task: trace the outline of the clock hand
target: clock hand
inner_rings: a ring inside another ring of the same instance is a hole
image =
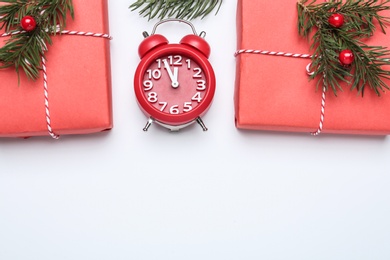
[[[178,69],[176,68],[174,68],[175,76],[172,72],[169,65],[167,60],[165,58],[163,61],[165,69],[166,69],[169,76],[171,80],[171,85],[173,88],[177,88],[179,85],[178,81],[177,80]]]
[[[174,67],[173,75],[174,77],[174,82],[172,84],[176,85],[173,87],[175,88],[179,87],[178,76],[178,67]]]

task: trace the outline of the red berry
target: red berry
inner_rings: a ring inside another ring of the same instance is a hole
[[[344,24],[344,17],[343,15],[338,13],[335,13],[331,15],[328,20],[329,23],[332,27],[339,28]]]
[[[29,32],[33,31],[36,27],[36,23],[35,19],[31,16],[24,16],[21,21],[21,26],[25,31]]]
[[[346,50],[341,51],[339,55],[339,60],[342,65],[349,65],[353,63],[354,59],[354,55],[351,50],[346,49]]]

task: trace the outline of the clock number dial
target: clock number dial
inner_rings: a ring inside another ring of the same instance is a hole
[[[177,66],[182,66],[182,58],[183,60],[182,56],[178,55],[173,55],[175,56],[170,55],[169,57],[168,55],[169,62],[170,60],[170,65]]]
[[[196,73],[193,75],[193,78],[202,78],[202,70],[199,68],[195,68],[192,70]]]
[[[206,81],[204,80],[197,80],[197,90],[202,91],[206,90]]]
[[[170,111],[169,109],[170,114],[179,114],[180,113],[179,106],[180,105],[173,105],[170,109]]]
[[[199,103],[200,103],[202,99],[201,94],[200,92],[197,92],[192,98],[191,100],[196,101]]]
[[[145,71],[143,82],[143,91],[147,101],[160,112],[172,115],[177,115],[190,112],[195,109],[203,101],[208,89],[208,83],[204,71],[195,60],[185,55],[166,55],[159,57],[152,62]]]
[[[147,72],[149,80],[154,79],[160,79],[162,74],[161,75],[161,71],[158,69],[153,70],[149,69],[148,71],[147,69]]]
[[[158,94],[155,92],[150,92],[148,95],[148,101],[151,103],[156,103],[158,100]]]
[[[143,82],[144,90],[145,91],[150,91],[153,87],[153,82],[150,80],[146,80]]]
[[[183,107],[183,111],[185,112],[189,112],[193,109],[192,104],[192,102],[185,102]]]
[[[159,104],[161,107],[160,111],[164,111],[168,104],[167,102],[159,102]]]

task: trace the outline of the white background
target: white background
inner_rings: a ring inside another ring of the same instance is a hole
[[[0,139],[0,260],[125,259],[139,260],[164,259],[176,260],[191,259],[213,260],[218,259],[333,259],[390,259],[390,139],[383,137],[325,135],[316,137],[305,134],[242,131],[235,128],[233,104],[235,63],[233,54],[236,47],[235,17],[236,1],[224,1],[220,13],[193,22],[199,32],[205,30],[212,49],[210,60],[215,69],[218,85],[213,105],[204,119],[209,131],[204,133],[197,124],[178,133],[171,133],[155,125],[146,133],[142,131],[147,118],[139,110],[134,96],[132,82],[135,69],[139,61],[137,50],[144,30],[151,31],[156,20],[149,22],[127,8],[133,1],[109,0],[110,32],[115,38],[111,43],[114,111],[115,128],[109,132],[85,136],[63,136],[58,142],[46,137],[23,139]],[[158,32],[166,35],[173,43],[192,31],[185,24],[171,23],[160,27]]]

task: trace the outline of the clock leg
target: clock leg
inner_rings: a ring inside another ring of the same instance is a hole
[[[146,131],[144,132],[148,131],[148,130],[153,123],[155,121],[151,118],[149,118],[147,122],[147,123],[143,129],[143,131]]]
[[[208,129],[200,117],[199,116],[196,120],[197,123],[202,127],[203,131],[208,131]]]

